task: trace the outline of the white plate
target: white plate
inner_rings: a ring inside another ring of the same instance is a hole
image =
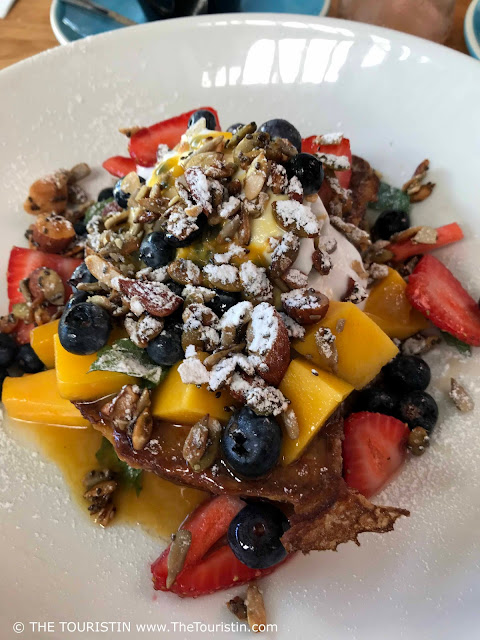
[[[431,198],[415,208],[418,220],[437,225],[458,219],[464,227],[467,240],[440,255],[478,298],[480,291],[480,244],[475,237],[480,215],[479,175],[480,121],[474,117],[480,103],[480,68],[477,62],[451,50],[402,34],[365,25],[309,17],[237,14],[150,24],[89,39],[38,56],[1,72],[0,175],[2,238],[0,269],[5,272],[10,245],[21,242],[29,220],[21,205],[30,182],[48,171],[84,160],[97,167],[109,155],[125,152],[125,139],[117,132],[118,126],[152,122],[202,104],[215,105],[223,123],[284,117],[295,123],[303,134],[343,129],[351,139],[354,152],[366,157],[395,184],[400,186],[424,157],[432,159],[432,179],[438,184]],[[442,420],[427,456],[409,461],[401,475],[377,501],[411,509],[411,518],[400,520],[392,534],[362,534],[362,546],[343,545],[337,553],[326,552],[298,558],[263,582],[270,621],[277,624],[279,632],[265,635],[272,638],[379,639],[474,638],[479,620],[480,437],[479,414],[460,416],[445,399],[446,381],[451,370],[468,385],[479,405],[478,356],[467,362],[447,347],[430,358],[437,381],[433,393],[440,402]],[[137,529],[115,528],[103,532],[93,528],[71,502],[57,469],[13,442],[0,430],[0,621],[2,638],[18,637],[10,630],[16,621],[27,625],[23,637],[40,637],[31,631],[30,621],[57,622],[56,632],[41,637],[99,637],[98,634],[61,634],[58,621],[126,621],[132,623],[131,639],[145,636],[134,630],[137,622],[229,623],[233,621],[225,607],[226,593],[191,601],[152,592],[148,566],[162,545]],[[170,628],[169,637],[200,638],[203,634]],[[100,168],[95,172],[92,191],[110,182]],[[217,628],[213,638],[233,637]]]

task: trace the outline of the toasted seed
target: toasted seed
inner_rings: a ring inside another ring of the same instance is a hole
[[[338,367],[338,354],[335,335],[329,329],[321,326],[315,333],[315,341],[318,352],[325,360],[330,369],[335,373]]]
[[[416,334],[406,340],[402,343],[401,350],[404,355],[422,355],[430,351],[435,346],[441,343],[441,338],[435,335],[429,336],[424,336],[420,334]]]
[[[153,427],[153,422],[151,414],[148,408],[145,408],[140,414],[135,423],[132,434],[132,442],[133,448],[137,451],[142,450],[150,440]]]
[[[103,528],[107,527],[110,523],[114,517],[116,512],[116,507],[110,502],[96,515],[95,522]]]
[[[231,612],[234,615],[240,620],[247,620],[247,611],[245,603],[242,597],[237,596],[230,600],[226,603],[227,607]]]
[[[183,456],[190,467],[194,468],[195,464],[197,464],[204,454],[206,450],[209,434],[207,423],[208,423],[208,414],[192,426],[185,440],[183,448]]]
[[[31,307],[26,303],[15,303],[12,307],[12,314],[16,321],[22,320],[28,323],[32,321],[32,314],[33,312]],[[3,329],[1,333],[6,333]]]
[[[45,300],[54,305],[59,306],[63,305],[65,301],[65,288],[62,280],[57,272],[52,269],[44,267],[39,267],[30,274],[28,281],[28,285],[30,292],[34,299],[41,297]]]
[[[247,612],[247,618],[250,628],[255,632],[257,632],[266,625],[266,615],[265,606],[262,594],[255,583],[250,583],[247,589],[247,593],[245,601]]]
[[[192,540],[192,535],[190,531],[186,529],[179,529],[174,536],[170,548],[167,560],[167,567],[168,571],[166,581],[166,585],[167,589],[170,589],[174,583],[178,575],[182,571]]]
[[[459,411],[464,412],[469,412],[473,410],[475,405],[473,400],[463,386],[461,385],[452,377],[451,380],[451,389],[449,395],[452,400]]]
[[[278,416],[278,420],[280,421],[284,428],[287,434],[290,439],[294,440],[298,439],[299,435],[299,427],[297,417],[292,407],[288,407],[285,411]]]
[[[208,356],[204,359],[203,363],[205,367],[209,370],[222,359],[231,353],[235,353],[242,352],[246,345],[247,344],[243,342],[238,344],[234,344],[228,348],[219,350]]]
[[[410,195],[410,202],[414,203],[423,201],[430,196],[436,184],[429,182],[428,183],[421,185],[420,189],[415,193]]]
[[[239,229],[242,223],[242,219],[240,215],[235,215],[234,217],[227,220],[224,224],[217,237],[217,241],[221,243],[229,243],[233,238]]]
[[[84,494],[84,499],[94,499],[103,497],[108,496],[114,492],[117,488],[117,484],[114,480],[110,479],[98,483],[87,490]]]
[[[97,470],[95,469],[90,471],[84,476],[83,480],[83,484],[87,490],[100,483],[113,478],[113,472],[109,469]]]
[[[119,226],[124,223],[128,219],[129,215],[129,210],[122,210],[124,211],[114,212],[105,218],[104,223],[105,229],[109,230]]]
[[[416,456],[422,456],[429,444],[429,437],[427,431],[422,427],[416,427],[409,433],[408,443],[408,447],[412,454]]]
[[[236,147],[242,139],[243,140],[248,134],[252,134],[256,131],[257,127],[255,122],[250,122],[252,123],[247,124],[242,127],[233,135],[231,139],[226,142],[225,147],[227,149],[232,149]]]
[[[171,278],[171,279],[180,284],[185,285],[192,285],[199,286],[202,282],[201,272],[198,266],[194,264],[191,260],[180,258],[170,263],[167,268],[167,271]]]
[[[333,266],[332,260],[326,251],[324,251],[321,249],[316,249],[312,255],[312,262],[315,269],[322,275],[327,275],[331,270]]]
[[[68,175],[68,184],[72,184],[77,182],[81,180],[90,175],[91,171],[89,165],[83,162],[84,163],[79,163],[74,166],[70,171]]]

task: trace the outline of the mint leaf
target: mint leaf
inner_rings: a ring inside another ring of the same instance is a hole
[[[387,210],[400,210],[408,213],[411,205],[409,196],[401,190],[386,183],[380,182],[378,193],[377,195],[378,199],[376,202],[371,202],[368,206],[373,209],[382,211]]]
[[[96,360],[92,364],[89,371],[96,371],[100,370],[124,373],[131,376],[145,379],[154,385],[158,385],[162,377],[162,367],[154,364],[150,359],[145,351],[137,346],[129,339],[121,339],[116,341],[113,345],[104,347],[98,352]]]
[[[84,218],[84,223],[85,225],[89,223],[93,217],[101,214],[105,206],[109,203],[113,201],[113,198],[108,198],[108,199],[97,202],[91,205],[87,209]]]
[[[448,345],[453,347],[457,349],[460,354],[467,355],[471,356],[471,349],[470,345],[469,345],[455,337],[447,332],[441,331],[442,335],[445,341]]]
[[[100,447],[96,453],[96,457],[101,466],[109,469],[117,475],[117,479],[126,487],[135,490],[137,497],[142,489],[142,470],[133,468],[123,461],[119,459],[113,446],[108,439],[103,438]]]

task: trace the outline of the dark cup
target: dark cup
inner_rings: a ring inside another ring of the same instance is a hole
[[[205,14],[209,12],[209,0],[138,0],[148,20],[155,20],[176,17]]]

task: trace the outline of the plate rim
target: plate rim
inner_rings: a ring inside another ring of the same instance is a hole
[[[352,35],[373,35],[389,39],[400,43],[423,48],[425,53],[437,59],[454,58],[461,64],[470,66],[474,73],[480,73],[480,67],[472,56],[440,44],[406,33],[380,26],[325,16],[313,16],[301,14],[273,13],[229,13],[182,17],[150,22],[130,27],[126,29],[118,29],[86,37],[68,43],[64,46],[55,46],[39,53],[19,61],[0,70],[0,81],[18,70],[31,65],[41,64],[41,60],[63,55],[72,48],[89,46],[92,42],[96,43],[111,38],[122,38],[125,33],[131,33],[135,30],[159,30],[176,28],[184,29],[190,25],[212,22],[211,27],[225,26],[225,20],[232,25],[243,24],[248,26],[250,22],[254,25],[260,21],[264,21],[270,24],[292,25],[299,24],[307,28],[312,24],[350,31]]]

